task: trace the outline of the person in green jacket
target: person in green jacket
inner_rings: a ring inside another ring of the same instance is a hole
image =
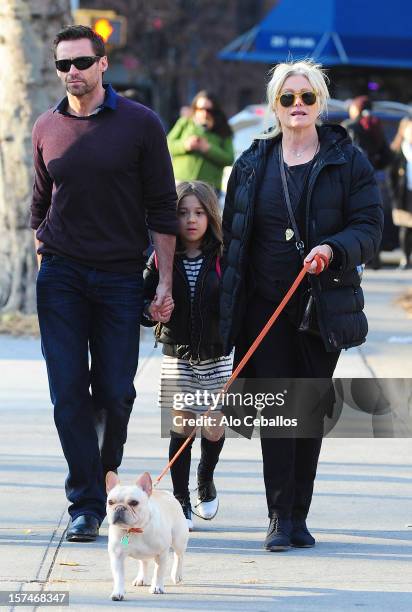
[[[219,192],[221,187],[223,168],[232,165],[234,158],[232,139],[232,132],[225,115],[214,94],[202,89],[194,98],[191,104],[191,111],[189,117],[180,117],[168,135],[168,144],[171,156],[176,181],[202,180],[210,184]]]

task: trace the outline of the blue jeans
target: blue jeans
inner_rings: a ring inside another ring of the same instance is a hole
[[[54,408],[54,418],[69,471],[66,481],[66,495],[70,502],[69,513],[73,519],[82,514],[94,515],[101,522],[105,516],[106,497],[104,480],[106,471],[117,469],[121,462],[127,435],[127,426],[136,394],[133,383],[138,363],[140,323],[142,304],[142,273],[122,274],[100,271],[54,255],[44,255],[37,281],[37,303],[43,353],[46,360],[51,398]],[[106,410],[107,418],[103,447],[100,452],[94,423],[96,411]]]

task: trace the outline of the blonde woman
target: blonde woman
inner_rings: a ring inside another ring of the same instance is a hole
[[[380,243],[383,218],[381,200],[370,163],[351,143],[343,127],[317,124],[329,96],[326,77],[320,66],[309,60],[280,64],[273,70],[267,89],[268,105],[276,117],[276,126],[254,142],[235,163],[229,182],[223,217],[224,247],[221,310],[221,330],[226,354],[235,346],[235,363],[239,362],[281,300],[305,261],[311,262],[310,273],[243,370],[241,376],[248,378],[332,378],[341,350],[364,343],[367,332],[367,322],[363,310],[363,298],[357,266],[372,259]],[[264,477],[270,523],[264,546],[269,551],[287,550],[290,546],[305,547],[314,546],[315,540],[306,527],[321,444],[321,435],[304,438],[274,438],[272,429],[260,427]],[[318,254],[324,258],[318,268],[314,257]]]

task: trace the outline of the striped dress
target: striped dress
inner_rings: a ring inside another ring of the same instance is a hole
[[[226,356],[205,360],[196,363],[180,358],[164,355],[162,363],[160,384],[159,403],[161,409],[169,409],[184,410],[196,414],[204,413],[210,407],[201,400],[205,397],[204,391],[215,394],[220,391],[232,373],[232,356]],[[197,278],[203,261],[203,255],[193,258],[184,258],[183,262],[191,293],[191,299],[193,300]],[[191,405],[186,404],[185,400],[176,402],[176,398],[180,399],[183,394],[195,394],[199,391],[195,402]]]

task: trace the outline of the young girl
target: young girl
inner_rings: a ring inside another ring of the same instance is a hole
[[[156,325],[156,337],[163,345],[164,354],[161,371],[160,404],[162,410],[171,411],[172,423],[170,434],[169,458],[173,458],[193,429],[193,418],[205,413],[209,406],[203,402],[204,392],[218,393],[231,374],[231,358],[223,355],[219,331],[219,306],[220,258],[222,239],[221,221],[218,201],[213,188],[204,182],[194,181],[180,183],[177,188],[179,232],[174,263],[173,286],[174,307],[170,321]],[[224,428],[221,424],[221,413],[213,410],[212,417],[201,429],[201,457],[197,472],[198,494],[195,506],[196,514],[207,520],[213,519],[218,509],[218,499],[213,479],[214,470],[224,443]],[[193,527],[189,487],[192,440],[170,468],[174,494],[181,504],[191,531]],[[153,313],[151,301],[154,296],[158,280],[156,256],[152,253],[144,275],[145,311],[146,325],[155,324],[150,320]],[[187,406],[184,401],[184,394],[195,394],[200,391],[197,400]]]

